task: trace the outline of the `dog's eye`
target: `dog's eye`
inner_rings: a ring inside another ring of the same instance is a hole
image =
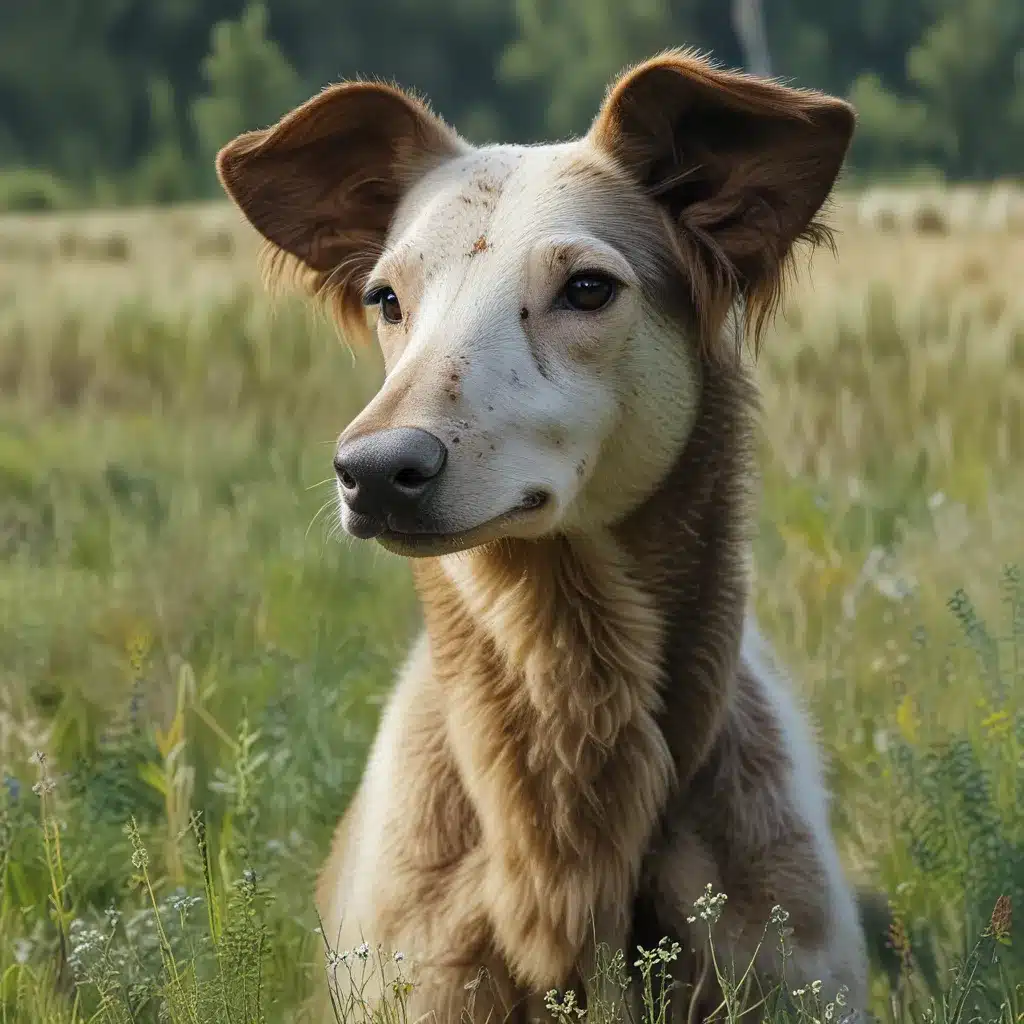
[[[583,312],[594,312],[609,304],[616,292],[617,282],[606,275],[593,272],[585,272],[574,275],[567,283],[563,293],[566,304],[572,309]]]
[[[378,305],[385,321],[393,324],[401,322],[403,315],[400,303],[396,293],[390,286],[384,286],[374,290],[365,296],[364,303],[369,306]]]

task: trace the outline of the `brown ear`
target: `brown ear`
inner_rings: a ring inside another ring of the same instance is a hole
[[[707,343],[718,335],[730,306],[738,298],[746,299],[748,321],[753,322],[756,340],[778,302],[787,261],[796,240],[830,241],[829,231],[814,221],[837,178],[854,129],[854,110],[840,99],[713,67],[709,60],[691,53],[674,51],[658,56],[627,73],[612,87],[590,131],[590,139],[619,162],[663,207],[671,222],[672,242],[691,287],[702,336]]]
[[[398,201],[418,176],[464,149],[462,139],[421,103],[397,89],[378,83],[356,82],[332,86],[285,116],[273,128],[245,133],[224,146],[215,158],[221,184],[249,221],[278,251],[291,255],[311,272],[313,291],[331,290],[344,314],[357,305],[362,281],[378,257]]]

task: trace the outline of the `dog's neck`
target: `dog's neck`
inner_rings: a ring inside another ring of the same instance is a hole
[[[737,367],[705,369],[699,412],[681,455],[656,492],[618,526],[600,535],[502,542],[468,554],[417,563],[417,578],[437,674],[454,682],[486,679],[542,731],[550,727],[569,748],[559,751],[578,772],[580,759],[600,761],[639,707],[680,722],[678,730],[666,722],[663,732],[690,737],[689,749],[672,751],[676,774],[686,781],[705,757],[727,703],[738,656],[747,597],[754,388]]]
[[[417,562],[417,584],[423,602],[433,670],[447,720],[446,743],[476,814],[489,856],[486,880],[491,928],[519,977],[538,987],[562,984],[591,931],[617,949],[628,939],[630,907],[644,858],[676,784],[685,786],[706,759],[729,705],[741,637],[746,596],[746,482],[749,473],[750,391],[733,373],[705,374],[701,411],[685,450],[657,492],[616,529],[602,535],[499,544],[467,556]]]
[[[755,482],[754,438],[757,392],[751,376],[741,367],[711,364],[705,367],[703,389],[697,418],[679,459],[656,492],[615,531],[631,559],[642,585],[656,603],[666,625],[662,655],[666,734],[689,740],[687,748],[672,748],[679,780],[688,781],[704,759],[716,735],[734,685],[749,595]]]

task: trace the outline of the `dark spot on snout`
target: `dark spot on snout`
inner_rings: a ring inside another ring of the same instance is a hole
[[[461,390],[460,386],[462,377],[459,369],[452,369],[449,374],[448,379],[449,383],[445,385],[445,391],[450,401],[455,402],[460,398]]]
[[[520,318],[524,321],[528,319],[529,313],[529,309],[525,306],[521,308],[520,314]]]

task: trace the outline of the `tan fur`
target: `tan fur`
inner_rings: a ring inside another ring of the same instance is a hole
[[[855,1007],[867,998],[863,943],[829,830],[821,767],[803,719],[746,619],[755,391],[737,347],[749,323],[756,339],[777,302],[795,241],[828,238],[814,220],[836,178],[852,129],[852,112],[840,101],[727,72],[689,54],[671,53],[641,65],[615,84],[586,139],[556,147],[471,149],[423,106],[388,87],[353,85],[322,94],[269,130],[230,143],[217,162],[227,191],[278,251],[300,262],[352,323],[361,289],[384,280],[401,295],[402,321],[377,326],[388,378],[342,441],[399,425],[429,429],[449,447],[445,481],[432,514],[438,534],[389,539],[388,546],[412,555],[425,625],[388,704],[359,790],[339,827],[316,894],[331,945],[347,949],[364,940],[411,955],[418,967],[409,1012],[446,1021],[536,1017],[545,990],[579,984],[590,975],[598,942],[629,949],[674,935],[687,951],[675,974],[693,991],[706,967],[703,932],[687,921],[706,882],[728,893],[719,954],[744,969],[776,904],[784,906],[793,930],[789,981],[821,980],[829,998],[844,984]],[[596,266],[620,279],[621,292],[607,310],[578,317],[550,305],[565,275]],[[523,489],[542,483],[551,498],[537,513],[512,514]],[[694,1012],[713,1010],[720,994],[704,976]],[[757,957],[768,977],[779,967],[771,940]],[[687,996],[675,997],[674,1013],[686,1014]]]

